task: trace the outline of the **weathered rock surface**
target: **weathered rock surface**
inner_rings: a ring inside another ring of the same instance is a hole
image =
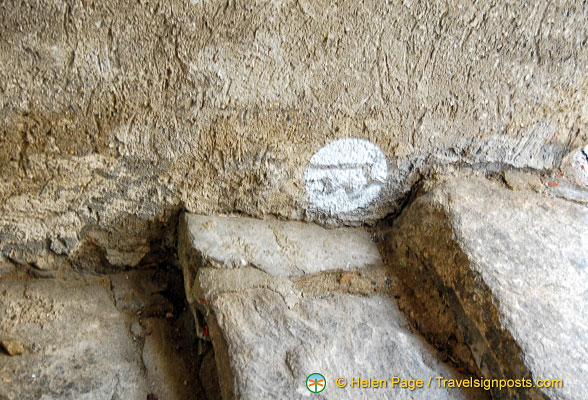
[[[83,286],[73,287],[48,281],[35,281],[24,283],[3,282],[0,287],[0,322],[1,335],[18,338],[27,347],[27,352],[18,358],[1,355],[0,372],[2,383],[0,390],[10,399],[113,398],[145,399],[148,393],[145,379],[140,366],[140,360],[134,352],[134,345],[123,320],[110,299],[108,291],[100,286]]]
[[[439,310],[440,299],[435,300],[435,292],[443,301],[443,315],[466,341],[482,374],[490,378],[504,378],[563,379],[564,388],[517,390],[515,394],[523,398],[579,399],[588,397],[588,384],[585,378],[588,371],[588,250],[588,208],[576,203],[527,191],[511,191],[498,184],[481,179],[462,180],[450,179],[415,200],[402,214],[395,224],[386,242],[389,262],[393,265],[400,279],[416,293],[416,300],[433,309]],[[493,392],[496,397],[512,398],[516,391]],[[425,327],[437,316],[424,315],[419,322]]]
[[[571,152],[567,158],[563,161],[563,173],[574,183],[588,188],[588,144],[574,152]]]
[[[158,220],[169,220],[180,207],[199,213],[243,213],[255,216],[271,214],[290,219],[306,219],[335,224],[371,221],[396,210],[402,197],[423,170],[451,164],[488,168],[509,167],[543,169],[557,168],[568,152],[587,145],[587,65],[588,9],[573,2],[468,2],[452,4],[439,0],[343,2],[292,0],[257,3],[241,0],[188,0],[113,2],[46,1],[3,1],[0,8],[0,256],[46,269],[59,269],[68,255],[95,252],[117,267],[135,266],[154,239],[162,237]],[[329,161],[326,188],[342,195],[317,201],[308,195],[323,183],[315,181],[327,158],[312,159],[341,138],[360,138],[380,149],[360,160],[353,159],[363,141]],[[353,211],[337,200],[360,194],[365,187],[378,195],[360,199]],[[364,175],[355,161],[379,168]]]
[[[297,277],[336,269],[349,270],[361,267],[380,264],[381,260],[378,250],[367,231],[350,228],[343,228],[335,230],[327,230],[315,224],[274,220],[261,220],[250,218],[213,218],[206,216],[186,214],[182,222],[186,227],[187,240],[193,245],[186,249],[199,254],[204,254],[210,262],[223,269],[243,267],[249,264],[272,276]]]
[[[94,277],[90,276],[27,281],[12,281],[0,280],[0,341],[17,343],[25,347],[22,355],[9,356],[0,350],[0,398],[10,400],[49,399],[116,399],[145,400],[150,394],[153,398],[182,400],[190,398],[204,398],[197,373],[200,361],[193,331],[194,322],[189,310],[176,309],[173,323],[161,314],[172,307],[170,300],[154,296],[147,288],[162,292],[170,286],[160,279],[164,272],[134,271],[111,276]],[[121,288],[130,293],[135,301],[131,303],[114,300]],[[205,374],[201,376],[210,387],[218,387],[215,375]],[[146,290],[131,292],[131,287],[142,287]]]
[[[211,217],[185,215],[181,220],[179,244],[188,300],[193,306],[199,325],[197,329],[210,337],[214,346],[222,394],[225,399],[298,398],[310,395],[305,386],[306,377],[313,372],[321,372],[327,378],[327,388],[318,398],[388,398],[451,399],[484,394],[443,388],[410,390],[396,388],[378,389],[338,388],[335,384],[336,377],[368,377],[389,379],[394,376],[425,380],[437,376],[454,377],[460,375],[438,360],[436,352],[411,330],[392,297],[395,287],[382,263],[377,247],[364,230],[356,228],[329,230],[310,224],[241,218]]]

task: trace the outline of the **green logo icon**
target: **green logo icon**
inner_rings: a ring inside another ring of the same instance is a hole
[[[322,374],[318,373],[312,373],[307,377],[306,382],[306,386],[309,391],[313,393],[319,393],[323,391],[326,387],[326,379]]]

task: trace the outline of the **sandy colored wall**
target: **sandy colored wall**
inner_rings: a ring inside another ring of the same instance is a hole
[[[198,213],[243,213],[256,216],[271,214],[286,218],[317,220],[333,224],[370,222],[397,209],[398,202],[423,171],[453,165],[483,168],[557,169],[570,151],[588,143],[587,124],[588,8],[578,2],[518,1],[447,2],[435,1],[188,1],[1,1],[0,5],[0,257],[45,268],[56,268],[68,257],[92,248],[114,265],[133,265],[167,232],[171,214],[182,208]],[[317,200],[322,188],[333,195]],[[359,138],[363,140],[337,142],[340,138]]]

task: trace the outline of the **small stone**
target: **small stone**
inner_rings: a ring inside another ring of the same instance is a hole
[[[20,342],[13,340],[3,340],[0,344],[7,354],[11,356],[18,355],[20,355],[24,353],[24,347]]]
[[[354,275],[349,273],[346,273],[342,274],[339,280],[339,282],[341,285],[345,285],[349,283],[349,281],[353,279],[354,277]]]
[[[515,190],[529,190],[540,191],[542,188],[541,180],[537,175],[520,171],[512,170],[506,170],[503,175],[505,182],[510,189]]]
[[[109,263],[116,266],[127,267],[133,267],[139,264],[145,255],[149,252],[150,248],[148,245],[140,245],[133,247],[133,250],[118,249],[110,248],[106,248],[106,257]]]
[[[141,336],[143,332],[143,328],[141,326],[139,322],[135,321],[131,324],[130,328],[131,332],[135,337],[139,337]]]

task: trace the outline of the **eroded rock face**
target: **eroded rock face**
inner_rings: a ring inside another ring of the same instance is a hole
[[[71,285],[44,280],[39,280],[32,282],[2,282],[0,289],[0,336],[19,340],[25,347],[24,355],[9,357],[0,353],[0,377],[2,381],[0,394],[9,399],[58,398],[110,398],[145,399],[150,390],[141,370],[140,360],[134,350],[134,345],[127,331],[124,320],[114,306],[106,289],[98,285]]]
[[[134,267],[153,238],[161,237],[157,222],[183,207],[202,214],[239,212],[255,216],[271,214],[286,218],[333,224],[355,224],[372,221],[398,209],[398,201],[423,170],[450,164],[546,169],[557,167],[569,150],[586,146],[587,60],[587,11],[581,6],[539,1],[527,4],[451,4],[428,0],[382,3],[376,0],[340,3],[287,0],[260,5],[247,1],[201,0],[141,1],[131,6],[115,1],[85,2],[66,1],[2,2],[0,11],[0,255],[45,269],[60,268],[66,255],[96,251],[115,267]],[[328,197],[314,196],[323,165],[317,159],[339,140],[348,138],[367,141],[375,148],[366,159],[354,160],[355,149],[329,164]],[[379,171],[348,171],[358,161]],[[340,199],[351,200],[356,207],[349,209]]]
[[[219,393],[215,374],[202,368],[194,330],[194,323],[190,309],[170,300],[169,293],[179,281],[179,270],[170,275],[160,270],[135,270],[106,276],[68,274],[58,279],[0,279],[0,400],[57,399],[124,399],[133,400],[158,399],[181,400],[196,398],[216,399],[214,393]]]
[[[588,273],[588,208],[576,203],[527,191],[513,191],[483,179],[450,179],[431,191],[419,197],[404,211],[387,239],[388,259],[402,281],[416,293],[416,299],[437,309],[439,305],[432,305],[431,299],[437,295],[444,302],[442,317],[451,320],[470,347],[479,368],[484,376],[511,379],[526,377],[534,379],[562,379],[564,388],[518,390],[516,394],[522,398],[576,399],[588,397],[588,387],[585,377],[588,370],[588,312],[586,300]],[[501,391],[494,395],[509,398],[515,395],[514,391]],[[428,321],[420,320],[425,327]]]
[[[341,375],[351,381],[351,377],[401,377],[421,379],[438,376],[455,377],[460,375],[438,360],[436,352],[411,330],[392,297],[396,288],[383,265],[376,246],[365,230],[354,228],[324,229],[312,224],[243,218],[209,217],[186,214],[181,220],[179,244],[187,295],[200,323],[197,328],[204,336],[209,335],[214,347],[222,393],[225,399],[298,398],[310,394],[305,385],[306,377],[313,372],[320,372],[327,378],[327,386],[322,398],[356,398],[370,394],[370,398],[428,398],[432,399],[483,398],[484,394],[444,388],[418,389],[414,392],[397,388],[377,389],[337,388],[334,380]]]

